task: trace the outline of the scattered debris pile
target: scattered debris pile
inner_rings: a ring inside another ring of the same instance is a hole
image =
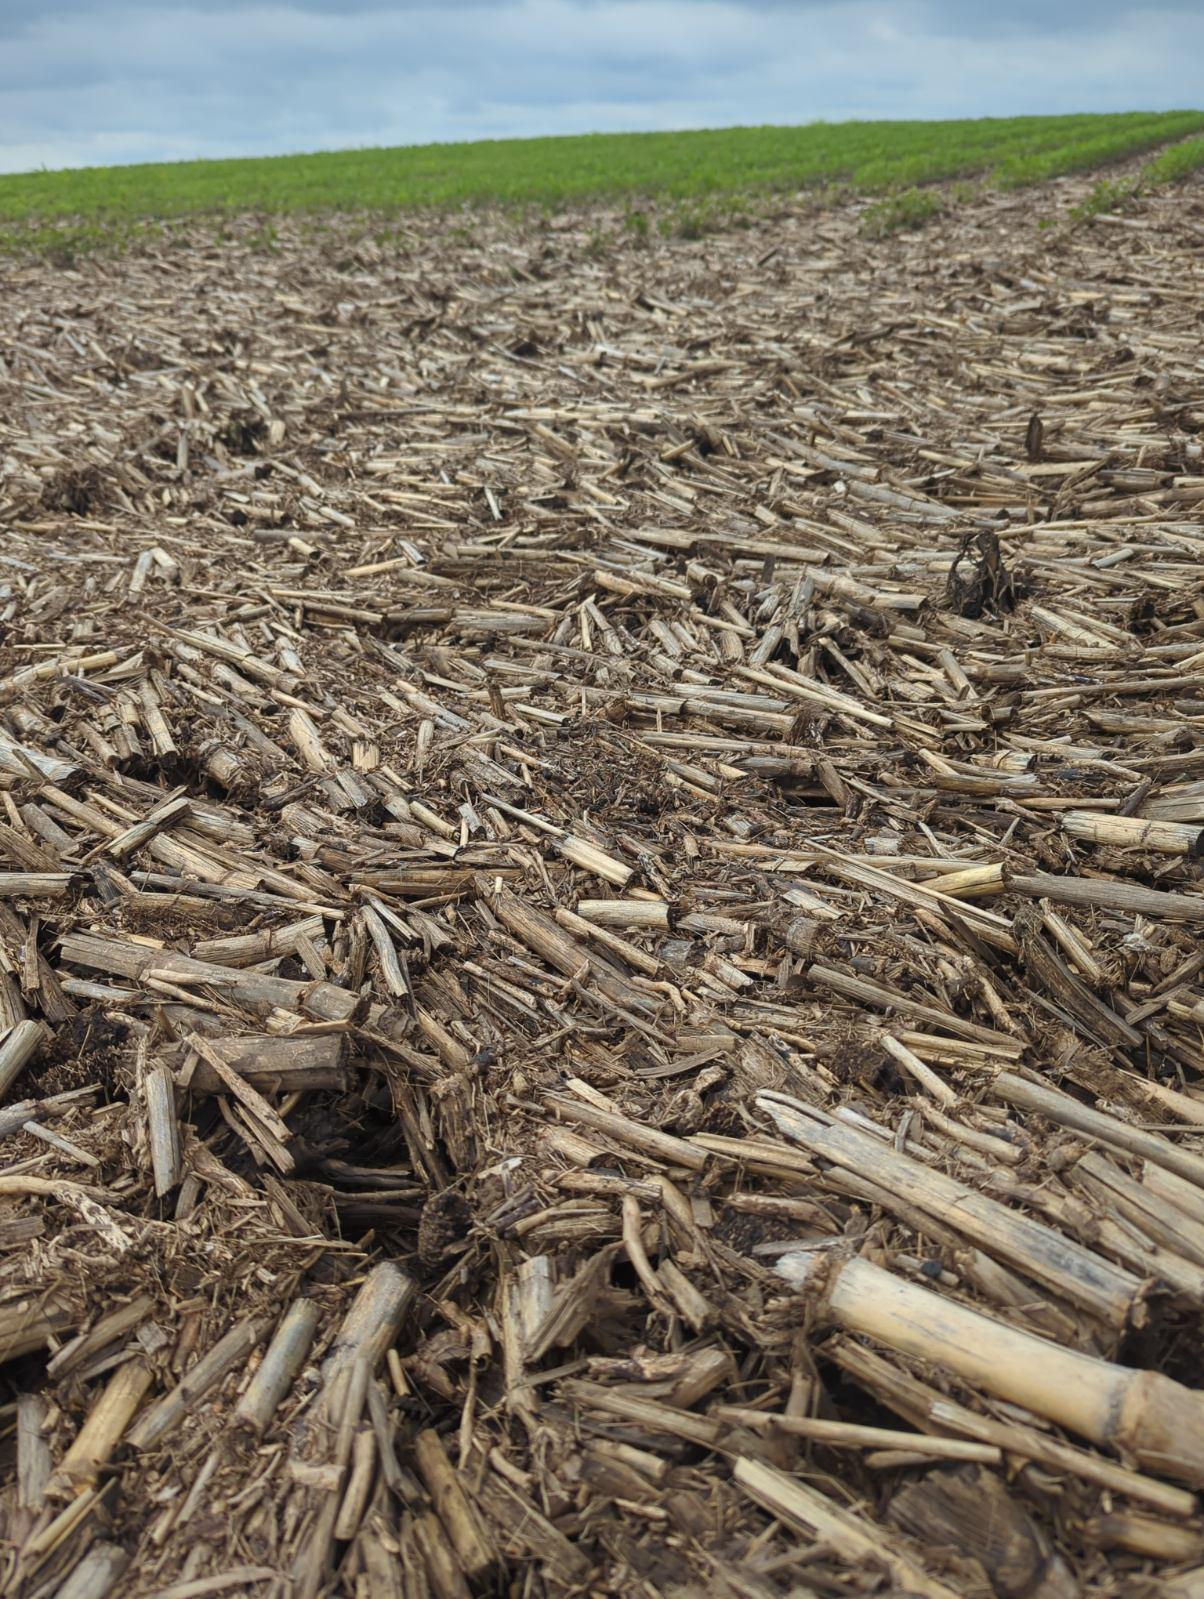
[[[5,268],[0,570],[0,1589],[23,1599],[223,1595],[461,1599],[473,1594],[1064,1596],[1203,1593],[1204,924],[1204,626],[1200,227],[1187,192],[1062,232],[1036,234],[1025,197],[977,202],[935,251],[930,234],[865,246],[850,215],[790,212],[703,242],[624,240],[605,214],[412,225],[374,242],[352,223],[211,242],[188,234],[121,260]]]

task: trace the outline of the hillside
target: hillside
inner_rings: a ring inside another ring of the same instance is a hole
[[[235,160],[190,162],[0,176],[0,243],[71,237],[89,242],[145,230],[150,223],[197,214],[357,212],[492,205],[555,207],[583,201],[725,202],[782,192],[889,194],[940,181],[977,178],[1011,188],[1070,173],[1093,171],[1204,132],[1204,112],[1182,111],[921,122],[874,122],[510,140]],[[1204,140],[1172,158],[1177,173],[1204,162]]]

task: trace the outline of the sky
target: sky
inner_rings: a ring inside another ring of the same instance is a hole
[[[1204,0],[764,0],[209,0],[0,0],[0,171],[594,131],[644,130],[872,118],[912,118],[1200,107],[1204,52]]]

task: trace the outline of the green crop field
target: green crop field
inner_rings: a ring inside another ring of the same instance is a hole
[[[357,150],[253,159],[212,160],[0,175],[0,232],[9,245],[51,238],[117,236],[155,220],[205,213],[389,210],[488,203],[556,205],[574,201],[646,197],[685,201],[826,186],[890,195],[945,179],[980,177],[1009,187],[1103,166],[1144,151],[1164,150],[1150,165],[1157,181],[1180,176],[1204,163],[1204,138],[1204,112],[1183,111],[922,122],[858,122],[665,133],[613,134]]]

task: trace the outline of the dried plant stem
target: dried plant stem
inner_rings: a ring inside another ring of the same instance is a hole
[[[1013,1328],[905,1281],[862,1259],[835,1264],[821,1289],[825,1314],[844,1328],[871,1336],[894,1350],[938,1363],[991,1393],[1028,1408],[1091,1441],[1126,1454],[1151,1471],[1204,1487],[1204,1396],[1154,1372],[1128,1369],[1065,1349]],[[810,1258],[786,1256],[780,1268],[801,1285],[822,1279],[827,1265]]]
[[[295,1301],[280,1322],[257,1370],[235,1409],[235,1418],[260,1434],[267,1428],[278,1406],[292,1385],[311,1347],[318,1325],[318,1307],[312,1300],[303,1298]]]

